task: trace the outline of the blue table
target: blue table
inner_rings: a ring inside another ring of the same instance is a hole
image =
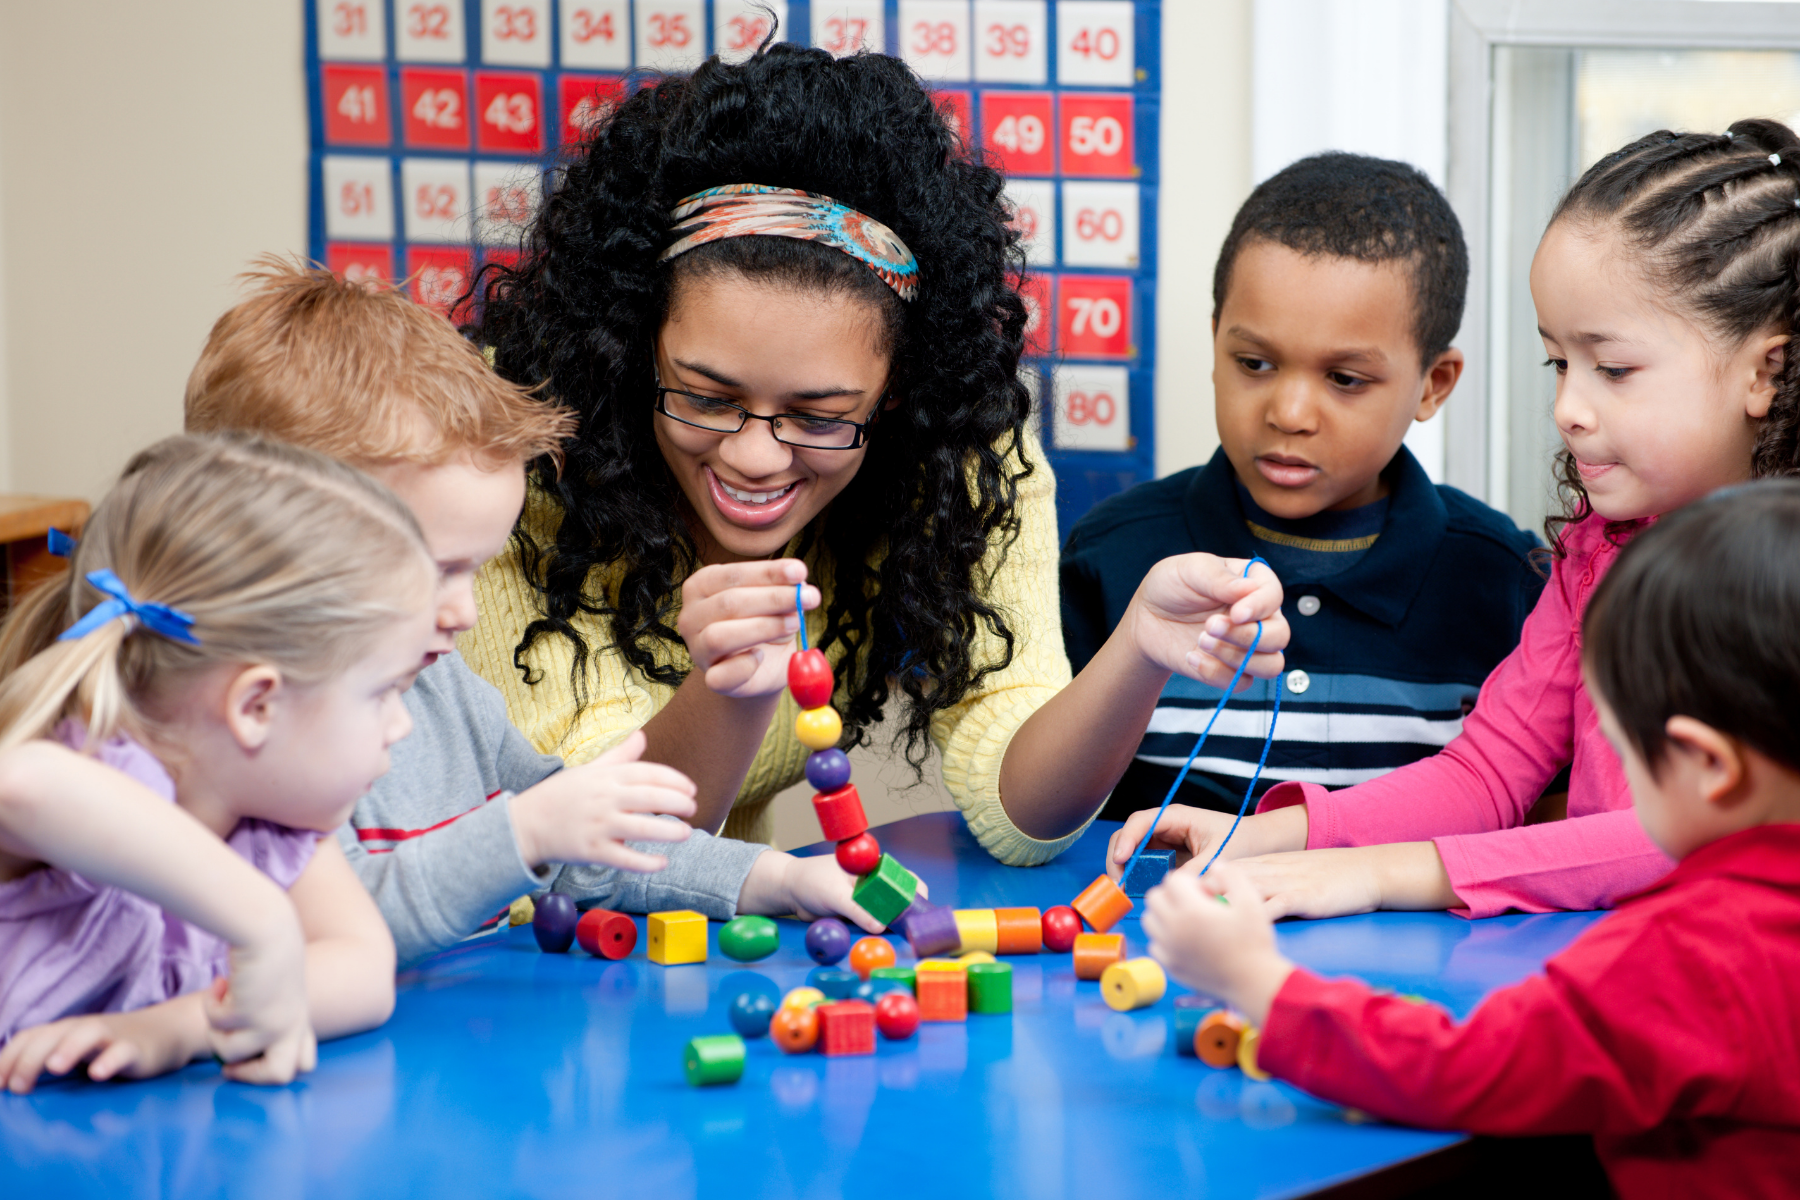
[[[880,1044],[875,1058],[785,1057],[765,1039],[751,1043],[744,1080],[733,1088],[691,1089],[682,1081],[681,1048],[691,1035],[730,1031],[724,1012],[740,967],[715,952],[710,963],[662,969],[637,954],[622,962],[540,954],[526,928],[471,941],[402,976],[397,1014],[383,1029],[322,1046],[318,1070],[291,1088],[263,1089],[224,1083],[209,1064],[141,1084],[52,1083],[27,1098],[0,1095],[0,1196],[502,1197],[785,1197],[986,1195],[1066,1198],[1172,1195],[1219,1197],[1300,1195],[1454,1147],[1462,1138],[1349,1120],[1343,1111],[1279,1083],[1257,1083],[1174,1054],[1171,998],[1134,1014],[1110,1012],[1093,983],[1074,980],[1067,955],[1014,958],[1016,1013],[924,1027],[914,1041]],[[1467,1011],[1488,991],[1527,975],[1592,922],[1594,913],[1507,917],[1472,923],[1443,914],[1382,914],[1281,927],[1283,950],[1322,972],[1348,972]],[[975,845],[957,816],[939,813],[877,829],[881,842],[927,880],[934,901],[966,907],[1063,904],[1096,874],[1110,825],[1099,826],[1055,864],[1031,870],[1000,867]],[[786,988],[801,984],[808,969],[799,922],[784,922],[781,951],[751,968]],[[1132,954],[1144,947],[1135,919],[1123,925]]]

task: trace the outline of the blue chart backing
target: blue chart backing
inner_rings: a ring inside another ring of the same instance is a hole
[[[445,310],[463,295],[482,262],[512,259],[561,148],[579,139],[583,124],[653,72],[691,69],[706,54],[740,55],[767,32],[766,5],[779,18],[781,37],[841,52],[862,45],[907,59],[940,95],[945,108],[991,161],[1005,169],[1032,265],[1024,290],[1034,313],[1023,377],[1040,401],[1045,442],[1059,479],[1058,516],[1063,530],[1097,501],[1153,476],[1161,0],[305,0],[310,139],[310,254],[346,276],[409,280],[415,298]]]

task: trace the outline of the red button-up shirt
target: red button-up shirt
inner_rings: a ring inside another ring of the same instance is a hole
[[[1782,824],[1742,831],[1694,851],[1661,881],[1629,899],[1547,964],[1544,973],[1492,995],[1461,1025],[1444,1009],[1382,994],[1355,980],[1328,981],[1296,969],[1275,998],[1259,1048],[1260,1066],[1310,1092],[1397,1122],[1495,1135],[1592,1133],[1602,1162],[1622,1197],[1800,1196],[1800,825]]]

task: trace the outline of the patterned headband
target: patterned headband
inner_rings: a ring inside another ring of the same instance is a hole
[[[710,188],[684,198],[671,213],[673,241],[658,259],[665,262],[703,244],[741,236],[774,236],[824,243],[863,262],[905,302],[915,299],[918,286],[918,262],[902,240],[884,224],[826,196],[798,190],[751,184],[735,184]]]

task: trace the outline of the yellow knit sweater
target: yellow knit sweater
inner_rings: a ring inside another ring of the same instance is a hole
[[[993,577],[986,598],[1002,611],[1015,637],[1014,660],[933,719],[932,738],[941,755],[944,782],[980,843],[1002,863],[1033,866],[1054,858],[1083,832],[1052,841],[1032,839],[1013,824],[1000,803],[999,778],[1004,752],[1018,727],[1071,679],[1060,627],[1054,476],[1035,445],[1029,451],[1034,470],[1019,489],[1020,533],[995,573],[996,546],[984,562],[977,578]],[[581,613],[573,620],[591,649],[587,670],[588,706],[578,711],[569,675],[574,657],[568,640],[555,636],[540,638],[524,657],[540,681],[527,687],[513,664],[513,652],[524,626],[538,615],[537,598],[523,574],[517,551],[510,549],[483,569],[476,583],[481,623],[461,639],[459,648],[471,666],[504,693],[510,717],[538,749],[580,764],[604,753],[652,718],[673,696],[675,688],[648,680],[624,662],[601,619]],[[785,691],[723,830],[729,836],[767,842],[772,827],[769,800],[802,778],[807,751],[793,732],[797,708]],[[542,546],[553,542],[555,507],[535,491],[523,516],[523,530]],[[998,661],[1004,645],[984,628],[974,649],[974,661]],[[691,663],[682,647],[670,646],[665,657],[686,671]],[[809,615],[809,633],[821,630],[823,606]],[[597,567],[600,587],[609,582]]]

